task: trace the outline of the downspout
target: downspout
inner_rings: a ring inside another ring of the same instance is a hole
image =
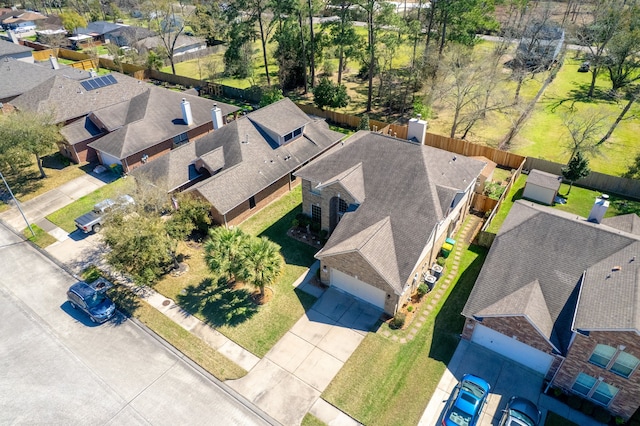
[[[129,172],[129,167],[128,163],[127,158],[124,158],[124,160],[126,167],[126,171],[123,171],[128,174]]]
[[[566,359],[566,358],[560,355],[559,355],[562,360],[556,371],[551,379],[548,383],[546,387],[545,386],[544,394],[547,394],[553,382],[554,382],[557,375],[560,371]]]
[[[435,229],[433,234],[432,245],[431,251],[429,257],[429,266],[431,266],[433,255],[434,250],[435,248],[435,244],[437,236],[437,232],[438,232],[441,221],[438,221],[436,224]]]
[[[229,229],[228,228],[228,226],[226,216],[226,212],[224,215],[223,213],[223,217],[225,228]]]

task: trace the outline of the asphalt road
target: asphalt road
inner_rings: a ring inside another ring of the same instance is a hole
[[[261,425],[270,423],[252,405],[195,368],[188,360],[133,322],[120,315],[110,322],[95,326],[81,313],[72,309],[66,300],[65,291],[75,279],[0,223],[0,424],[125,424],[129,425],[146,424],[165,425],[188,424]]]

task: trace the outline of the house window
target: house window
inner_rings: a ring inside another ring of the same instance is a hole
[[[628,353],[621,351],[618,355],[613,365],[611,366],[610,370],[615,373],[627,378],[630,376],[633,371],[637,368],[640,363],[640,359]]]
[[[573,391],[582,395],[596,402],[605,406],[608,406],[612,400],[618,393],[618,388],[610,384],[609,384],[581,372],[577,377],[572,388]]]
[[[312,215],[312,219],[314,222],[321,223],[321,207],[316,205],[312,205],[311,209]]]
[[[256,205],[255,196],[251,196],[249,200],[249,208],[252,209],[256,207]]]
[[[179,144],[188,141],[188,136],[186,132],[185,133],[175,136],[173,139],[174,144]]]
[[[573,386],[572,385],[572,390],[582,395],[587,396],[597,381],[596,379],[590,376],[583,373],[580,373],[577,378]]]
[[[293,135],[293,137],[297,137],[301,135],[302,133],[302,128],[297,128],[299,129],[294,130]]]
[[[597,387],[591,396],[591,399],[604,405],[608,406],[611,401],[616,395],[618,392],[618,388],[602,381]]]
[[[338,208],[339,213],[343,213],[347,211],[348,207],[348,205],[343,199],[339,199],[339,203]]]
[[[603,368],[607,367],[617,351],[616,348],[606,345],[598,344],[589,359],[590,362]]]
[[[286,142],[290,141],[293,137],[293,134],[291,133],[284,135],[284,141]]]

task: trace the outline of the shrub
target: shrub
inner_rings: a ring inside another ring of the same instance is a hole
[[[421,298],[429,292],[429,288],[425,283],[421,283],[418,287],[417,290],[418,296]]]
[[[598,406],[594,408],[593,414],[593,418],[599,422],[606,424],[610,422],[612,416],[603,407]],[[616,417],[616,424],[623,424],[625,423],[623,419],[619,417]],[[620,419],[621,423],[618,422]]]
[[[310,228],[312,232],[319,232],[321,227],[320,223],[318,222],[311,222],[310,224]]]
[[[567,405],[571,408],[576,410],[580,409],[580,408],[582,404],[582,400],[583,399],[578,396],[573,394],[568,397],[567,401]]]
[[[319,236],[322,240],[326,240],[326,239],[328,236],[328,231],[323,229],[319,231]]]
[[[484,196],[485,195],[492,199],[497,200],[498,200],[503,193],[506,187],[502,186],[498,183],[491,182],[485,186],[484,192]]]
[[[412,312],[414,308],[412,305],[410,305],[407,307],[407,311],[409,312]]]
[[[440,256],[441,257],[438,257],[436,262],[437,262],[438,265],[443,266],[445,265],[446,261],[446,259],[444,257]]]
[[[293,219],[292,222],[292,227],[295,228],[299,227],[300,225],[300,223],[298,219]]]
[[[594,412],[595,406],[592,402],[587,400],[583,400],[582,402],[581,411],[585,414],[589,416],[592,416],[593,412]]]
[[[406,320],[406,316],[404,313],[398,312],[390,322],[390,326],[395,329],[400,329],[403,327]]]

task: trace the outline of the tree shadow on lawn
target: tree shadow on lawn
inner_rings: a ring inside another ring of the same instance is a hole
[[[595,86],[592,98],[588,96],[588,94],[590,88],[590,84],[580,83],[573,83],[575,87],[569,91],[567,97],[561,98],[550,99],[550,111],[555,113],[558,108],[566,103],[569,103],[568,108],[572,111],[575,103],[578,102],[590,104],[615,103],[615,101],[610,90],[606,90],[600,87]]]
[[[44,181],[40,178],[40,174],[37,169],[33,170],[24,169],[16,172],[8,171],[5,175],[7,182],[15,196],[19,198],[36,191],[44,185]],[[8,192],[6,192],[6,197],[2,196],[3,200],[7,201],[11,198]],[[4,184],[0,188],[0,194],[4,193]]]
[[[285,261],[288,265],[292,265],[308,267],[314,262],[314,255],[318,249],[290,237],[287,233],[297,215],[302,212],[301,205],[298,205],[267,228],[258,235],[260,237],[264,236],[280,246],[280,251]]]
[[[207,323],[215,327],[219,327],[225,325],[233,327],[245,322],[258,312],[258,306],[253,300],[251,292],[243,288],[234,288],[227,286],[224,278],[219,278],[215,284],[212,279],[208,278],[196,286],[191,285],[184,289],[184,294],[178,295],[178,304],[187,311],[193,314],[198,313],[202,315]]]
[[[487,250],[479,246],[471,245],[467,250],[477,253],[478,257],[461,273],[455,286],[442,306],[435,319],[432,343],[429,354],[430,358],[441,361],[448,364],[451,359],[460,339],[460,335],[463,329],[465,320],[461,313],[477,278],[479,274],[487,254]]]

